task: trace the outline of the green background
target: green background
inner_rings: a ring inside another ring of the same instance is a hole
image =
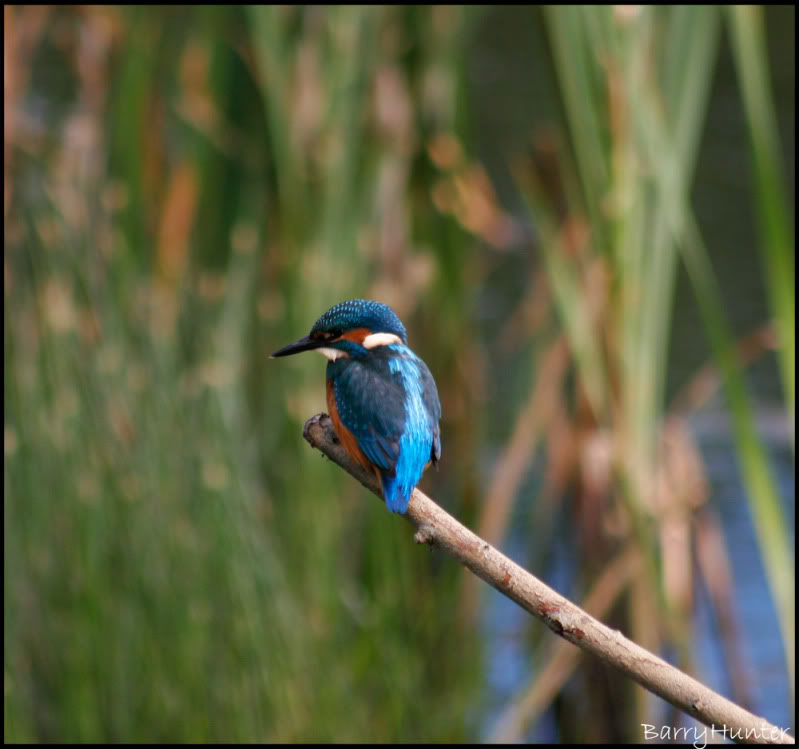
[[[351,297],[375,298],[393,306],[437,380],[443,407],[441,468],[424,476],[421,488],[462,521],[604,621],[775,723],[792,726],[794,662],[794,24],[794,8],[196,7],[55,8],[5,7],[4,376],[4,737],[6,741],[441,741],[518,740],[641,741],[640,723],[692,724],[619,675],[580,657],[449,559],[412,543],[412,529],[301,439],[303,421],[325,408],[323,361],[311,355],[270,362],[268,353],[302,336],[330,305]]]

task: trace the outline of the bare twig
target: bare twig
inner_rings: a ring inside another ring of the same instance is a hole
[[[573,644],[614,666],[649,690],[703,723],[725,733],[729,739],[754,743],[796,743],[787,731],[776,727],[736,705],[598,621],[550,588],[458,522],[417,488],[413,494],[405,517],[417,528],[415,541],[440,548],[527,611],[543,621],[552,631]],[[307,421],[303,432],[306,440],[380,497],[381,492],[374,475],[358,466],[348,455],[338,440],[327,414],[318,414]]]
[[[552,648],[547,660],[537,671],[536,676],[521,696],[508,706],[500,716],[490,742],[506,744],[520,742],[529,727],[551,703],[580,662],[583,652],[571,648],[569,643],[561,640]],[[641,567],[641,554],[633,544],[629,544],[607,567],[583,602],[583,608],[593,616],[602,616],[617,600]]]

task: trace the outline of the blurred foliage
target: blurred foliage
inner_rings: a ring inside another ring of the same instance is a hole
[[[550,707],[559,739],[631,740],[656,709],[642,691],[595,663],[581,663],[532,622],[523,634],[534,668],[508,704],[497,705],[487,686],[492,657],[482,624],[492,603],[474,577],[411,543],[411,530],[303,443],[302,423],[325,406],[321,359],[308,356],[271,363],[269,352],[301,336],[331,304],[355,296],[391,303],[436,377],[443,403],[443,468],[422,480],[431,495],[499,547],[523,538],[522,563],[539,575],[554,568],[559,549],[572,559],[563,591],[640,643],[696,672],[693,623],[698,585],[708,589],[736,701],[752,704],[727,547],[689,419],[723,385],[762,558],[784,632],[785,662],[793,682],[793,540],[765,448],[753,424],[755,407],[741,368],[776,349],[791,427],[793,423],[793,238],[759,10],[728,12],[751,144],[772,324],[736,342],[690,199],[726,16],[722,8],[555,8],[526,11],[530,26],[504,30],[536,41],[535,55],[523,63],[551,92],[534,105],[546,114],[511,160],[512,188],[477,157],[483,112],[473,72],[475,42],[496,10],[468,7],[5,7],[4,338],[4,736],[7,741],[464,741],[482,738],[498,707],[503,738],[533,737],[536,719]],[[672,318],[681,262],[695,285],[714,359],[667,404]]]

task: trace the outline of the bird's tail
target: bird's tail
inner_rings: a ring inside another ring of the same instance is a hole
[[[407,487],[396,477],[391,477],[381,472],[383,491],[386,505],[389,511],[397,513],[405,513],[407,509],[413,488],[413,486]]]

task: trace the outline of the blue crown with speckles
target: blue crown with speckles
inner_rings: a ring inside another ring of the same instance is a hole
[[[339,303],[330,309],[316,321],[311,331],[311,337],[314,333],[359,328],[366,328],[375,333],[389,333],[397,335],[407,346],[407,333],[402,323],[390,307],[384,304],[369,300],[355,299]]]

